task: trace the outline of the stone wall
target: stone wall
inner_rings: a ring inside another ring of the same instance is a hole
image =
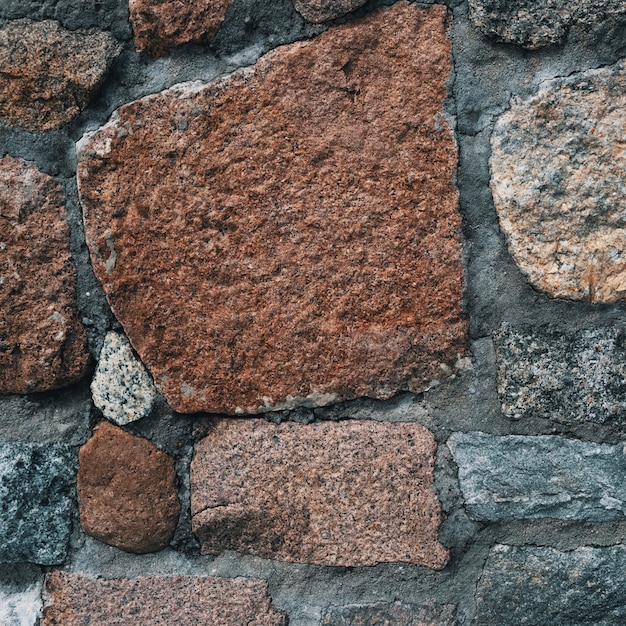
[[[0,623],[9,626],[149,624],[344,626],[623,624],[626,620],[626,309],[626,1],[618,0],[560,1],[450,0],[440,4],[349,0],[2,0],[0,15]]]

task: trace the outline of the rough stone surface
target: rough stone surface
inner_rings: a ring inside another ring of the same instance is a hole
[[[75,468],[75,460],[68,445],[62,444],[53,444],[41,446],[26,444],[0,444],[0,561],[13,563],[25,561],[46,565],[62,563],[66,556],[71,528],[71,518],[74,507],[74,492],[73,483]]]
[[[172,539],[180,511],[180,504],[176,490],[176,476],[173,458],[158,450],[149,440],[134,436],[106,422],[100,422],[91,438],[80,450],[77,482],[81,525],[85,533],[111,545],[133,553],[143,553],[157,551],[167,546]]]
[[[130,16],[136,48],[156,57],[165,55],[171,47],[187,43],[207,43],[213,39],[224,19],[233,0],[129,0]]]
[[[294,0],[294,5],[297,11],[306,19],[315,23],[319,23],[339,17],[365,4],[366,0]]]
[[[604,548],[582,547],[565,553],[548,547],[516,547],[496,544],[491,550],[476,591],[477,610],[473,625],[497,624],[503,626],[526,624],[536,626],[552,626],[556,624],[566,624],[570,626],[618,626],[626,621],[626,581],[623,574],[626,564],[626,551],[623,546]]]
[[[57,181],[19,159],[6,156],[0,160],[0,393],[24,393],[44,391],[64,386],[81,378],[88,362],[85,331],[79,319],[76,304],[76,278],[69,251],[69,230],[65,218],[62,187]]]
[[[111,332],[106,335],[92,383],[91,388],[94,404],[101,410],[105,417],[119,425],[124,425],[149,415],[156,399],[157,393],[153,382],[145,368],[135,355],[126,337],[118,333]]]
[[[442,5],[426,10],[402,2],[362,19],[331,29],[313,40],[282,47],[263,57],[255,66],[208,85],[187,84],[124,106],[108,125],[79,143],[79,181],[93,266],[131,342],[170,404],[179,412],[247,413],[324,404],[365,395],[385,399],[400,390],[424,391],[442,372],[441,363],[453,364],[466,350],[467,325],[461,307],[463,288],[460,224],[455,185],[456,148],[442,111],[450,69],[450,43],[446,35],[447,13]]]
[[[610,303],[624,298],[626,294],[626,227],[623,216],[624,174],[626,167],[626,125],[623,120],[626,103],[626,69],[622,62],[612,66],[543,82],[536,96],[526,100],[514,99],[510,110],[499,118],[492,135],[491,188],[502,229],[506,234],[511,254],[532,285],[555,297]]]
[[[108,33],[94,30],[67,31],[53,21],[34,22],[28,19],[19,19],[10,22],[0,30],[0,74],[4,78],[0,82],[0,120],[12,126],[18,126],[31,130],[45,131],[60,128],[74,118],[86,107],[93,92],[102,82],[113,60],[120,51],[119,45]]]
[[[320,626],[452,626],[456,626],[455,607],[450,605],[413,606],[397,603],[393,604],[364,605],[341,607],[333,607],[326,612]]]
[[[474,24],[487,36],[503,42],[512,43],[534,50],[549,45],[563,43],[567,38],[570,28],[577,27],[588,35],[607,22],[613,22],[617,28],[626,26],[626,2],[622,0],[559,0],[548,0],[544,2],[533,0],[469,0],[470,16]]]
[[[588,421],[599,423],[624,424],[626,420],[626,333],[616,328],[598,328],[581,331],[574,334],[564,334],[552,328],[512,327],[505,325],[493,336],[497,358],[498,389],[504,414],[512,419],[534,416],[566,423]]]
[[[46,605],[42,626],[82,626],[89,623],[101,626],[125,626],[129,624],[144,624],[152,626],[199,626],[203,625],[220,626],[286,626],[288,622],[287,616],[274,608],[267,594],[267,582],[253,579],[226,579],[182,576],[103,580],[93,580],[79,575],[62,572],[54,572],[46,577]]]
[[[448,552],[436,539],[441,519],[439,502],[431,489],[436,444],[430,432],[418,424],[394,424],[370,422],[324,422],[305,425],[289,422],[277,426],[262,420],[223,419],[213,422],[210,434],[197,445],[191,468],[191,502],[192,526],[205,554],[233,550],[295,562],[350,566],[372,565],[378,562],[409,562],[437,569],[447,564]]]
[[[499,436],[477,432],[453,434],[447,442],[459,471],[459,481],[465,501],[465,509],[472,519],[490,521],[505,521],[519,519],[553,518],[567,520],[604,521],[622,519],[626,516],[626,467],[625,444],[610,445],[579,441],[557,436]]]
[[[36,626],[41,615],[42,607],[42,587],[43,577],[34,571],[35,567],[25,564],[11,565],[9,570],[0,566],[0,625],[5,626]]]

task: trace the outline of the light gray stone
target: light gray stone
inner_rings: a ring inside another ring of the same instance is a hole
[[[42,603],[42,582],[15,589],[4,585],[0,585],[0,623],[4,626],[35,626],[39,617],[41,617]]]
[[[626,444],[610,445],[579,441],[557,436],[499,436],[477,432],[453,433],[447,444],[459,469],[458,476],[467,514],[474,520],[499,522],[522,519],[555,518],[565,520],[605,521],[623,520],[626,515]]]

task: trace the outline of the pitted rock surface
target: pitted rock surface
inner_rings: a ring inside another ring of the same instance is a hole
[[[365,4],[366,0],[294,0],[294,5],[297,11],[306,19],[315,23],[319,23],[339,17]]]
[[[28,19],[11,20],[0,32],[0,121],[34,131],[45,131],[60,128],[79,114],[87,106],[92,94],[102,82],[112,62],[121,50],[119,44],[107,33],[93,29],[72,31],[64,29],[56,22],[50,20],[35,22]]]
[[[145,553],[159,550],[167,546],[173,537],[181,507],[176,490],[176,476],[173,458],[158,450],[149,440],[134,436],[104,421],[99,423],[91,439],[80,449],[77,482],[80,510],[80,521],[84,532],[108,544],[133,553]]]
[[[0,160],[0,393],[33,393],[59,388],[76,381],[83,376],[88,362],[85,331],[79,317],[76,302],[76,277],[69,250],[69,228],[65,220],[64,196],[61,185],[54,179],[19,159],[7,156]]]
[[[457,626],[455,606],[449,605],[437,605],[415,606],[395,603],[393,604],[359,605],[340,607],[334,607],[326,611],[320,626],[442,626]]]
[[[186,43],[206,43],[213,40],[233,0],[129,0],[130,18],[133,30],[136,48],[155,57],[163,56],[173,47]]]
[[[79,143],[79,184],[93,266],[130,341],[169,403],[179,412],[249,413],[322,404],[363,396],[386,398],[401,390],[424,391],[441,373],[440,363],[454,363],[466,350],[467,325],[462,309],[461,225],[455,187],[456,147],[442,111],[450,69],[450,43],[446,35],[447,11],[441,6],[424,9],[401,2],[361,20],[330,29],[315,39],[278,48],[252,67],[207,85],[186,84],[123,106],[109,124]]]
[[[491,188],[502,230],[506,233],[509,249],[515,261],[534,286],[555,297],[609,303],[622,299],[626,294],[626,229],[623,217],[623,205],[625,196],[624,173],[626,166],[626,71],[623,61],[613,66],[544,82],[536,96],[526,100],[513,100],[510,110],[499,118],[492,135]]]
[[[151,626],[196,626],[200,625],[223,626],[287,626],[288,619],[285,614],[275,609],[267,593],[267,582],[254,579],[223,579],[207,577],[177,576],[148,577],[131,579],[93,580],[76,574],[61,572],[53,572],[46,577],[46,602],[42,626],[82,626],[88,623],[104,626],[120,626],[128,624],[143,624]]]
[[[259,419],[241,420],[230,418],[213,422],[209,434],[197,445],[191,468],[191,500],[192,528],[202,544],[202,552],[211,554],[231,550],[295,562],[325,565],[362,566],[383,562],[408,562],[440,570],[448,560],[448,550],[436,540],[441,518],[440,506],[432,487],[436,445],[432,434],[420,424],[361,422],[321,422],[307,425],[285,422],[278,426]]]

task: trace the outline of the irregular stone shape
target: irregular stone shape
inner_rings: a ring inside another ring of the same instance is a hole
[[[553,518],[567,520],[604,521],[623,519],[626,514],[626,459],[623,445],[602,445],[554,436],[499,436],[477,432],[453,433],[447,444],[459,469],[459,481],[464,498],[466,511],[472,519],[497,522],[521,519]]]
[[[323,422],[306,425],[288,422],[276,426],[263,420],[225,419],[214,421],[209,435],[197,445],[191,467],[191,500],[192,528],[202,545],[203,554],[234,550],[293,562],[348,566],[371,565],[380,562],[409,562],[437,569],[443,568],[448,559],[448,550],[436,540],[441,518],[439,501],[431,489],[436,445],[432,434],[420,424],[397,424],[369,422]]]
[[[156,391],[153,381],[143,365],[134,354],[129,342],[123,335],[110,331],[105,338],[94,377],[91,384],[91,388],[94,404],[101,410],[105,417],[119,425],[124,425],[149,415],[156,399]]]
[[[225,579],[206,577],[178,576],[149,577],[132,579],[94,580],[75,574],[54,571],[46,577],[47,605],[44,610],[43,626],[82,626],[88,623],[104,626],[120,626],[124,624],[144,624],[152,626],[195,626],[201,624],[216,626],[286,626],[289,620],[285,614],[275,609],[267,593],[267,582],[254,579]]]
[[[75,459],[69,447],[63,444],[54,444],[39,446],[22,443],[8,444],[0,443],[0,540],[0,562],[15,563],[25,561],[46,565],[62,563],[66,557],[71,527],[71,519],[74,508],[74,487]]]
[[[176,490],[176,475],[173,458],[160,451],[148,440],[134,436],[106,422],[100,422],[90,440],[80,449],[77,482],[81,525],[85,533],[125,551],[136,553],[154,552],[167,546],[173,537],[180,511],[180,504]]]
[[[515,261],[534,286],[555,297],[611,303],[626,296],[626,232],[622,210],[624,194],[623,172],[626,168],[626,125],[623,120],[626,103],[626,70],[622,62],[613,66],[544,82],[536,96],[526,100],[513,100],[510,110],[499,118],[492,135],[491,188],[501,227],[506,234],[510,251]]]
[[[42,587],[43,577],[34,567],[26,564],[17,565],[13,563],[9,566],[0,566],[0,623],[4,626],[36,626],[41,615],[42,607]]]
[[[626,420],[626,333],[616,328],[595,328],[567,335],[551,328],[512,327],[505,325],[493,336],[497,359],[498,390],[504,414],[512,419],[534,416],[566,423],[586,421],[623,424]]]
[[[399,390],[424,391],[441,373],[440,363],[454,363],[466,350],[467,325],[462,309],[461,226],[453,177],[457,161],[454,139],[441,113],[450,71],[450,43],[446,35],[447,12],[441,5],[425,10],[403,2],[330,30],[313,40],[282,47],[262,58],[255,66],[209,84],[186,84],[124,106],[105,127],[79,143],[79,180],[88,240],[95,271],[131,342],[169,403],[179,412],[248,413],[327,404],[364,395],[385,399]]]
[[[76,304],[76,277],[69,250],[69,229],[65,219],[64,199],[61,185],[54,179],[19,159],[7,156],[0,160],[0,393],[30,393],[59,388],[83,377],[88,361],[85,330],[80,321]]]
[[[623,574],[626,563],[626,552],[623,546],[604,548],[584,547],[565,552],[545,547],[496,545],[491,549],[476,591],[477,612],[472,624],[478,626],[493,624],[504,626],[516,626],[522,624],[531,624],[535,626],[552,626],[556,624],[566,624],[570,626],[596,625],[601,626],[618,626],[626,622],[626,580]]]
[[[487,36],[502,42],[513,43],[532,50],[538,49],[545,46],[564,42],[571,27],[579,27],[589,38],[589,33],[608,22],[614,22],[616,29],[626,24],[626,2],[622,0],[578,0],[574,2],[567,0],[550,0],[543,2],[532,0],[469,0],[470,16],[473,23]]]
[[[155,57],[164,56],[172,47],[186,43],[208,43],[214,38],[233,0],[129,0],[130,18],[134,34],[134,39],[137,50],[145,52]]]
[[[0,84],[0,120],[12,126],[18,126],[35,131],[45,131],[60,128],[79,114],[87,105],[92,94],[102,82],[113,60],[121,50],[119,44],[107,33],[93,29],[73,31],[66,30],[53,21],[34,22],[28,19],[11,20],[0,32],[0,74],[4,77]]]
[[[365,4],[367,0],[294,0],[294,5],[297,11],[307,20],[315,23],[319,23],[339,17],[348,13]]]
[[[455,607],[451,605],[439,605],[413,606],[396,603],[392,604],[360,605],[341,607],[333,607],[326,612],[321,622],[321,626],[383,626],[387,625],[400,626],[456,626]]]

